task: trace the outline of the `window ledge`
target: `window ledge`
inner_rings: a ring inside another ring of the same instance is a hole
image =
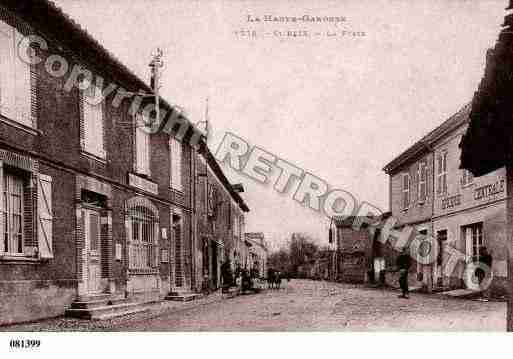
[[[183,196],[184,194],[183,188],[182,190],[180,190],[170,186],[169,189],[176,194],[181,195]]]
[[[0,264],[37,264],[45,261],[46,260],[36,257],[19,256],[7,255],[0,255]]]
[[[13,127],[35,136],[41,135],[42,133],[41,131],[31,127],[22,124],[16,121],[3,116],[4,115],[0,115],[0,122],[1,122]]]
[[[88,158],[92,159],[101,163],[105,164],[107,163],[106,159],[99,157],[83,149],[82,148],[81,153],[82,155]]]
[[[151,268],[147,269],[129,269],[129,274],[132,275],[155,275],[159,274],[159,269],[155,268]]]
[[[133,174],[137,176],[145,179],[146,180],[154,182],[153,181],[151,175],[152,174],[143,173],[145,172],[140,172],[134,169]]]

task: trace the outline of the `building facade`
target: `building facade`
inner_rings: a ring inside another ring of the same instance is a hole
[[[423,138],[386,166],[385,170],[390,176],[390,206],[393,217],[397,218],[399,226],[410,225],[415,229],[413,235],[425,235],[432,236],[436,242],[437,252],[436,258],[431,258],[428,264],[417,264],[417,269],[424,286],[429,290],[472,287],[471,281],[475,283],[476,279],[470,271],[471,263],[478,261],[485,248],[492,256],[492,293],[499,295],[504,294],[507,274],[505,244],[505,203],[506,197],[505,168],[499,169],[479,177],[474,177],[469,171],[460,169],[461,141],[469,122],[470,106],[468,105]]]
[[[198,285],[197,290],[214,290],[221,287],[221,264],[229,258],[233,270],[244,263],[243,235],[245,228],[245,219],[244,214],[250,210],[235,188],[228,181],[208,147],[204,145],[197,155],[195,175],[197,184],[195,200],[196,204],[195,209],[197,221],[196,250],[196,276]]]
[[[77,302],[83,303],[100,298],[121,303],[125,300],[154,301],[175,294],[201,290],[203,278],[198,276],[204,265],[201,260],[202,248],[200,238],[209,237],[208,249],[232,235],[227,232],[198,232],[198,224],[208,226],[196,218],[208,214],[206,197],[196,175],[203,157],[213,169],[213,156],[200,153],[174,131],[151,131],[141,109],[151,102],[151,97],[142,99],[140,105],[134,107],[134,94],[142,92],[150,95],[154,91],[125,67],[50,1],[43,0],[0,1],[0,47],[2,54],[0,66],[0,181],[0,231],[2,235],[0,248],[0,324],[39,319],[62,314]],[[23,61],[17,52],[27,35],[37,36],[24,51],[31,62]],[[161,98],[161,113],[167,113],[161,124],[166,125],[176,110]],[[208,183],[216,183],[212,172],[219,178],[225,175],[217,168],[208,173]],[[220,224],[210,223],[211,228],[223,228]],[[108,92],[109,85],[116,90]]]
[[[372,266],[372,256],[373,236],[367,227],[363,226],[358,229],[353,228],[353,223],[357,220],[355,216],[342,219],[335,218],[334,222],[336,230],[336,250],[335,254],[336,262],[336,280],[348,283],[363,283],[369,281],[368,273]]]
[[[248,249],[249,255],[247,261],[247,268],[256,270],[259,277],[267,277],[267,266],[268,250],[267,245],[265,241],[265,237],[263,232],[250,232],[245,234],[245,239],[248,243]]]

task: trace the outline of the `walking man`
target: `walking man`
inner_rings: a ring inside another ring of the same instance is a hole
[[[408,275],[409,269],[411,266],[411,261],[408,250],[405,246],[401,253],[398,257],[396,263],[399,273],[399,283],[402,293],[403,294],[398,297],[403,298],[409,298]]]

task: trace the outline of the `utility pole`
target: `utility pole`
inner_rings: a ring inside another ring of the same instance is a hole
[[[506,236],[507,244],[506,242],[507,250],[507,267],[508,269],[507,274],[509,291],[507,301],[507,331],[512,333],[513,329],[513,259],[513,242],[512,244],[513,235],[513,165],[509,162],[506,166],[506,183],[507,181],[506,190],[507,195],[506,212]]]
[[[156,120],[158,121],[160,118],[160,99],[159,90],[161,86],[161,73],[162,73],[161,69],[163,68],[164,64],[163,59],[162,61],[163,51],[158,47],[156,51],[152,56],[152,60],[150,62],[149,66],[151,70],[151,74],[150,85],[152,90],[155,97],[155,102]]]

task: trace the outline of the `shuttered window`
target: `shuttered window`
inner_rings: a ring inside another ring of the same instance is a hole
[[[83,150],[100,158],[105,159],[104,136],[104,128],[103,103],[94,103],[95,96],[97,96],[101,90],[97,87],[91,84],[86,90],[82,91],[80,98],[82,111],[83,130],[82,137],[82,144]]]
[[[238,219],[239,219],[238,215],[235,213],[233,217],[233,228],[234,236],[238,239],[240,236],[240,230],[239,223]]]
[[[138,114],[136,117],[135,144],[136,148],[136,170],[138,173],[150,176],[150,136],[146,129],[144,121],[142,115]]]
[[[47,259],[53,258],[53,231],[52,227],[53,219],[52,190],[52,179],[50,176],[39,174],[38,179],[38,207],[37,212],[38,234],[37,232],[38,240],[39,257]]]
[[[410,175],[408,174],[403,174],[402,181],[402,192],[403,198],[402,196],[403,201],[402,206],[403,204],[403,209],[407,209],[409,207],[410,201]]]
[[[1,208],[2,222],[1,220],[2,231],[2,244],[0,248],[0,252],[11,255],[23,255],[24,249],[24,236],[23,232],[24,214],[23,198],[24,186],[23,178],[5,171],[3,177],[3,191],[2,198],[3,204]]]
[[[472,184],[474,179],[473,174],[469,171],[465,169],[462,170],[462,175],[461,182],[462,186],[466,186]]]
[[[426,200],[427,196],[427,166],[425,162],[420,162],[419,165],[418,172],[418,176],[419,180],[418,183],[418,187],[419,203],[423,203]]]
[[[171,188],[179,191],[183,191],[182,178],[182,144],[176,139],[172,137],[170,140],[170,146],[169,144],[170,149],[171,167]]]
[[[0,22],[0,114],[5,117],[26,126],[33,127],[32,114],[31,71],[30,64],[23,62],[17,54],[17,44],[22,40],[23,36],[13,27],[1,21]]]
[[[448,152],[444,151],[437,155],[437,193],[442,194],[446,194],[447,192],[447,153]]]

